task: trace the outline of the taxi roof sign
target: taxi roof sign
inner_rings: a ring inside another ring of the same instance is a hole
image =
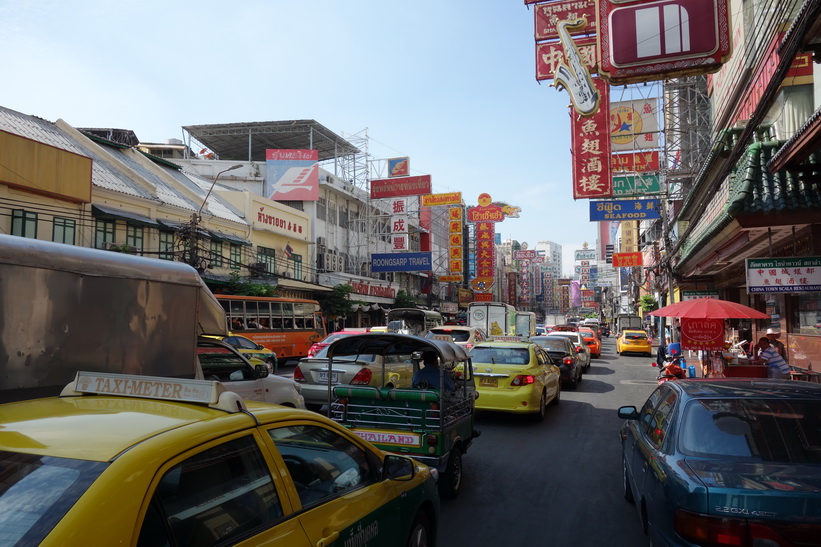
[[[231,412],[236,412],[245,407],[240,397],[234,393],[227,390],[221,383],[213,381],[131,375],[95,372],[78,371],[74,381],[64,388],[60,396],[67,396],[87,394],[108,395],[182,402],[199,403]]]
[[[523,335],[519,336],[515,335],[511,335],[507,336],[492,336],[488,337],[487,341],[508,342],[529,342],[529,338]]]

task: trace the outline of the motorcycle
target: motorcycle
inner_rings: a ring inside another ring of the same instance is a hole
[[[653,367],[657,367],[660,369],[657,378],[658,385],[671,380],[682,379],[687,378],[686,363],[682,357],[674,357],[671,359],[667,359],[660,365],[655,362],[651,363]]]

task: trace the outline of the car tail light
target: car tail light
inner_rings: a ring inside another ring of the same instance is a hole
[[[463,346],[466,351],[470,351],[472,349],[473,345],[474,344],[469,343],[467,343]]]
[[[368,368],[362,368],[355,376],[351,381],[351,385],[368,385],[371,383],[373,372]]]
[[[314,343],[309,349],[307,355],[308,357],[312,357],[316,355],[319,351],[321,349],[317,343]]]
[[[575,348],[577,353],[582,353],[584,351],[582,347],[580,346]]]
[[[511,382],[511,386],[518,386],[527,385],[535,383],[535,377],[531,375],[517,375]]]
[[[573,360],[572,358],[568,356],[563,359],[563,364],[569,366],[573,364]]]
[[[306,382],[306,378],[301,370],[299,365],[297,365],[294,370],[293,376],[293,380],[297,382],[302,382],[302,383]]]
[[[723,546],[756,547],[760,545],[769,545],[785,547],[801,545],[819,545],[817,540],[821,533],[821,527],[817,524],[808,524],[721,517],[694,513],[677,509],[675,516],[675,530],[685,540],[705,546]]]

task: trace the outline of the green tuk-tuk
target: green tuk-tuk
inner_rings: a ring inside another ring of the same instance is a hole
[[[414,380],[410,384],[377,386],[337,385],[333,387],[334,399],[329,406],[329,416],[358,435],[386,451],[409,456],[440,471],[439,488],[442,497],[452,498],[457,496],[461,487],[463,466],[462,457],[480,432],[474,428],[474,402],[477,397],[469,354],[461,347],[451,342],[434,339],[425,339],[410,335],[386,333],[371,333],[340,338],[328,346],[329,369],[335,358],[363,355],[407,356],[413,364]],[[426,366],[431,368],[427,371],[428,380],[417,380]],[[439,379],[431,381],[437,363]]]

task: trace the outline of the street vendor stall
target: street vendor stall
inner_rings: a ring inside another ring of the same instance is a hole
[[[745,305],[713,298],[697,298],[672,304],[651,312],[653,316],[679,318],[681,325],[681,349],[701,352],[702,363],[706,359],[706,377],[767,377],[767,365],[751,365],[740,344],[727,340],[727,332],[725,328],[725,319],[769,319],[769,316]]]

